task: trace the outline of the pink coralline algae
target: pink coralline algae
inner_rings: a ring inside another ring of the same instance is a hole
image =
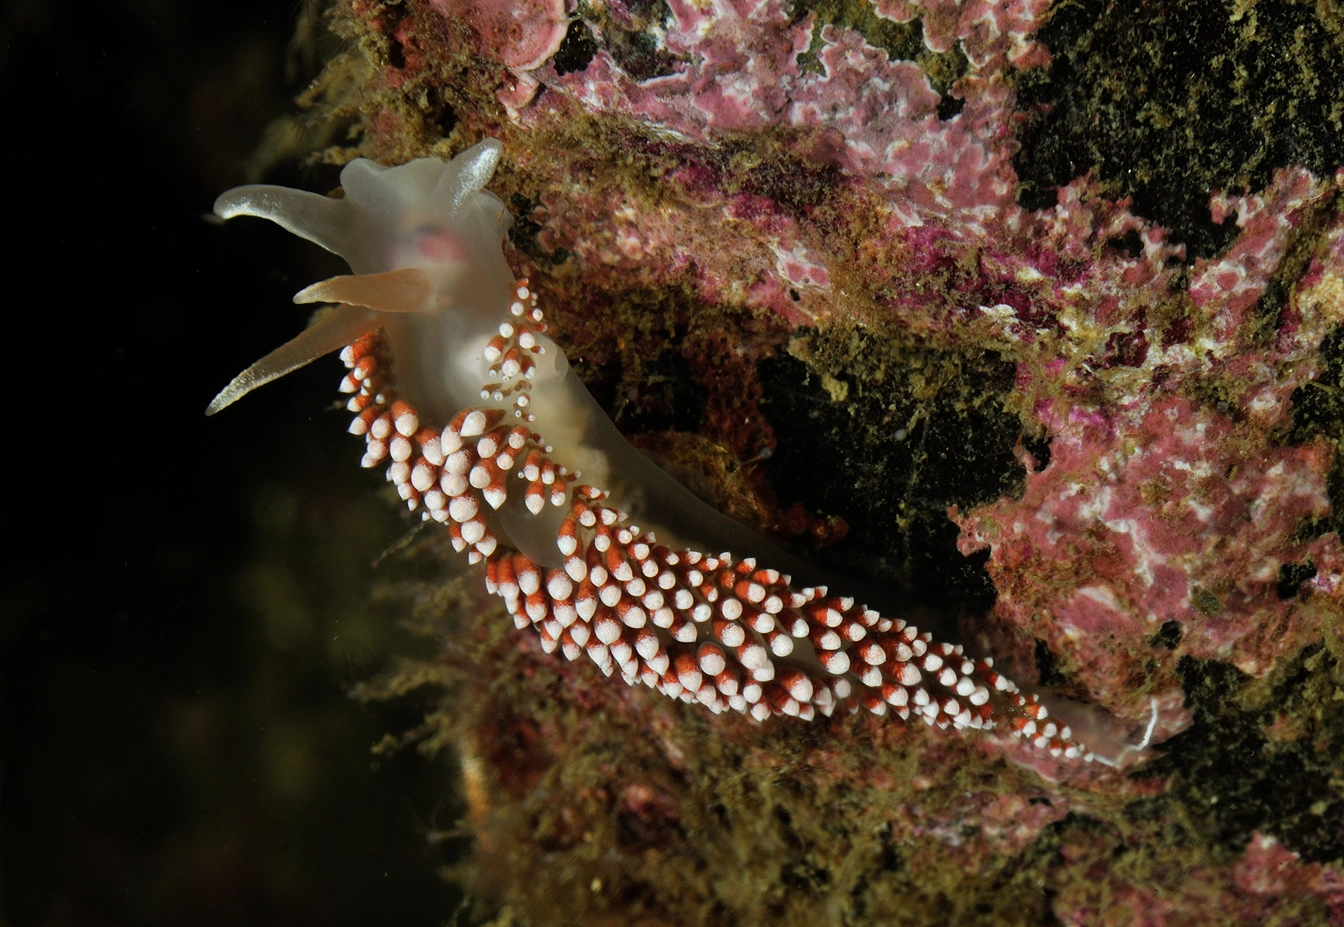
[[[1304,864],[1298,855],[1287,849],[1275,838],[1256,833],[1247,846],[1245,855],[1237,867],[1235,876],[1237,887],[1250,895],[1263,897],[1279,895],[1318,896],[1325,902],[1331,924],[1344,923],[1344,875],[1337,870],[1324,868],[1318,864]]]
[[[982,217],[1012,207],[1014,178],[1009,161],[1013,150],[1006,137],[1014,97],[1003,73],[1010,67],[1033,67],[1049,60],[1043,49],[1028,38],[1045,12],[1046,4],[928,4],[895,3],[879,5],[877,14],[901,23],[925,15],[925,43],[931,51],[946,51],[961,42],[971,66],[956,84],[963,108],[957,119],[941,121],[936,110],[941,98],[919,66],[911,61],[894,61],[853,30],[817,24],[812,14],[793,25],[784,5],[768,0],[724,3],[672,3],[666,49],[678,61],[672,74],[636,83],[601,50],[586,70],[560,77],[554,82],[592,110],[638,118],[679,138],[702,142],[742,133],[784,129],[804,132],[800,153],[813,159],[836,161],[852,175],[873,179],[891,194],[889,204],[914,225],[921,214],[952,215],[975,225]],[[816,46],[817,67],[803,71],[799,55]]]
[[[703,161],[704,146],[744,134],[784,130],[798,135],[795,152],[808,163],[838,167],[875,185],[894,228],[922,227],[926,217],[981,231],[988,222],[1014,220],[1011,126],[1013,93],[1003,74],[1010,67],[1030,67],[1049,60],[1043,48],[1029,39],[1046,5],[933,4],[926,10],[912,4],[892,4],[877,11],[897,23],[924,14],[926,46],[938,52],[962,43],[971,65],[955,85],[962,112],[953,120],[938,118],[940,96],[914,61],[894,61],[853,30],[818,24],[811,14],[795,24],[779,2],[716,2],[706,4],[672,3],[665,41],[673,72],[636,81],[602,48],[585,68],[559,75],[551,63],[533,71],[544,85],[600,115],[641,120],[667,141],[656,143],[685,159],[667,182],[683,201],[669,210],[622,217],[624,210],[602,203],[607,221],[547,222],[548,245],[581,252],[604,251],[598,261],[613,270],[642,272],[678,264],[657,251],[658,229],[719,221],[712,210],[684,208],[708,201],[723,207],[739,228],[770,248],[769,261],[739,266],[736,248],[688,250],[680,236],[682,263],[692,256],[704,298],[714,303],[724,298],[768,307],[799,323],[833,312],[829,249],[823,229],[799,226],[796,216],[768,197],[724,194],[721,168]],[[514,114],[523,127],[537,127],[556,117],[558,103],[544,96]],[[816,67],[803,70],[799,56],[815,47]],[[604,223],[611,231],[591,237]]]
[[[1295,302],[1271,340],[1255,332],[1248,319],[1283,258],[1304,213],[1331,190],[1299,170],[1282,172],[1266,195],[1214,199],[1215,218],[1235,211],[1242,233],[1221,260],[1197,262],[1188,291],[1193,317],[1152,344],[1119,299],[1126,299],[1142,313],[1154,295],[1138,285],[1102,301],[1097,310],[1114,313],[1106,346],[1130,335],[1128,346],[1092,361],[1123,367],[1122,390],[1103,406],[1079,396],[1091,379],[1058,360],[1044,368],[1065,391],[1036,403],[1032,413],[1052,437],[1050,466],[1029,474],[1023,498],[992,503],[959,518],[962,552],[991,548],[989,568],[1000,594],[997,613],[1072,655],[1078,671],[1095,689],[1117,689],[1142,676],[1151,649],[1145,640],[1165,621],[1184,627],[1183,653],[1227,661],[1257,676],[1320,635],[1312,621],[1296,619],[1301,600],[1278,593],[1281,567],[1310,563],[1316,572],[1301,590],[1316,601],[1341,601],[1344,559],[1337,534],[1301,539],[1299,526],[1330,513],[1327,481],[1335,450],[1324,440],[1286,447],[1273,435],[1290,418],[1292,393],[1317,375],[1316,353],[1330,326],[1344,318],[1337,293],[1344,264],[1344,226],[1335,218],[1300,282]],[[1179,385],[1216,379],[1230,384],[1222,402],[1200,402],[1180,393]],[[1039,375],[1023,371],[1019,387],[1033,396]],[[1161,283],[1161,277],[1126,270],[1122,276]]]
[[[569,23],[564,0],[538,0],[534,2],[479,2],[475,0],[430,0],[430,7],[448,21],[462,24],[469,29],[481,53],[508,67],[512,77],[512,84],[500,89],[499,100],[513,112],[529,103],[540,85],[532,73],[556,53],[565,37]]]

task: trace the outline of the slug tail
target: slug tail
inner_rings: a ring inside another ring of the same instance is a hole
[[[1038,699],[1047,706],[1052,716],[1069,726],[1076,737],[1086,744],[1092,759],[1104,765],[1119,769],[1127,768],[1147,758],[1160,713],[1157,699],[1151,699],[1149,717],[1138,728],[1097,706],[1080,703],[1051,693],[1040,693]]]

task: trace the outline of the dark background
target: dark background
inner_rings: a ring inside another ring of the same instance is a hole
[[[302,49],[286,51],[302,7],[263,0],[112,0],[95,4],[21,0],[0,7],[0,78],[5,106],[6,348],[7,422],[4,583],[0,622],[0,921],[6,924],[433,924],[450,919],[458,897],[437,875],[443,840],[461,812],[441,802],[454,771],[416,756],[374,757],[369,746],[413,720],[411,710],[370,709],[347,695],[350,686],[385,669],[398,630],[367,603],[372,562],[408,525],[370,489],[380,481],[352,466],[359,449],[330,408],[340,364],[330,358],[207,421],[201,410],[234,373],[299,330],[305,318],[288,296],[333,269],[304,245],[259,221],[217,226],[203,220],[215,195],[238,182],[271,120],[297,111],[291,100],[315,74]],[[335,175],[286,162],[266,173],[266,180],[329,190]]]

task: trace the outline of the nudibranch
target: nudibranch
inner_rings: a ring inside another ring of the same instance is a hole
[[[501,156],[501,143],[487,139],[447,162],[428,157],[390,168],[357,158],[341,171],[342,199],[274,186],[243,186],[220,195],[214,208],[219,217],[260,216],[345,258],[352,271],[300,290],[295,302],[328,304],[305,331],[237,376],[211,403],[206,414],[216,413],[254,388],[337,349],[349,372],[340,384],[354,418],[349,430],[365,440],[363,467],[382,467],[410,509],[446,526],[455,549],[484,566],[486,587],[503,600],[518,629],[533,628],[546,652],[591,659],[602,672],[720,712],[735,710],[760,721],[779,714],[808,719],[843,708],[918,718],[940,728],[1002,729],[1058,757],[1102,760],[1040,701],[982,659],[817,583],[804,585],[809,568],[767,540],[710,508],[627,443],[570,368],[565,356],[550,338],[528,280],[515,280],[501,250],[511,218],[499,198],[485,189]]]

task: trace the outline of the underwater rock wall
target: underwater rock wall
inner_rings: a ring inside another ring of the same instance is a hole
[[[515,213],[510,265],[529,278],[573,363],[626,435],[720,508],[880,584],[915,614],[950,624],[1026,678],[1139,725],[1158,704],[1157,757],[1126,773],[1042,761],[1030,772],[1003,743],[858,716],[761,727],[615,686],[591,668],[552,661],[469,595],[424,583],[406,604],[444,642],[441,656],[368,688],[370,697],[429,685],[446,693],[411,740],[462,756],[476,861],[464,879],[523,923],[1169,923],[1344,921],[1344,546],[1344,153],[1338,19],[1291,4],[1151,4],[1129,17],[1096,3],[1052,10],[1045,2],[842,2],[370,3],[350,1],[332,14],[349,46],[311,93],[310,119],[351,126],[351,145],[327,150],[328,161],[450,156],[488,135],[505,142],[495,189]],[[407,558],[438,556],[427,538]]]

